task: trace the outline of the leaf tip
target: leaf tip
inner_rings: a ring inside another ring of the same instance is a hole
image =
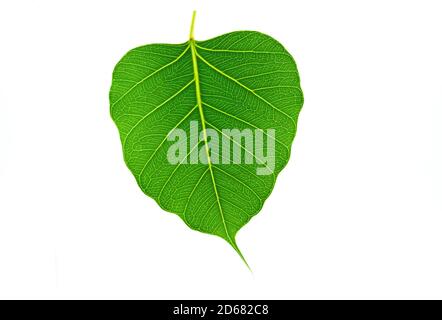
[[[232,240],[228,242],[230,243],[230,244],[240,257],[243,262],[244,262],[246,266],[249,270],[251,272],[253,272],[250,266],[237,245],[235,240]]]

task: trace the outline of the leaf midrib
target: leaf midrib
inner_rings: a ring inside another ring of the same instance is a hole
[[[224,230],[229,241],[232,246],[236,246],[234,242],[231,237],[226,224],[225,218],[220,200],[214,175],[212,165],[207,138],[207,131],[202,102],[198,68],[197,55],[195,41],[192,37],[189,41],[191,50],[192,62],[194,73],[194,79],[197,103],[201,122],[204,142],[207,159],[208,168],[210,173],[212,183],[221,218],[223,225]]]
[[[214,190],[223,224],[227,239],[226,239],[239,255],[248,268],[250,268],[247,262],[241,252],[234,239],[230,235],[227,228],[224,214],[222,208],[213,172],[212,164],[209,151],[207,140],[206,121],[205,121],[202,103],[200,84],[199,77],[197,56],[198,56],[196,49],[196,43],[194,37],[194,25],[195,21],[196,11],[194,11],[192,16],[192,20],[190,29],[189,42],[191,50],[192,56],[192,62],[194,73],[194,79],[196,91],[196,97],[202,125],[204,141],[208,165]]]

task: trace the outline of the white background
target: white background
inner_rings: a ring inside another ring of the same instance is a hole
[[[0,298],[351,298],[442,298],[442,76],[441,1],[267,1],[224,0],[220,1],[143,1],[2,1],[0,5]],[[275,189],[262,210],[238,235],[238,243],[253,269],[251,274],[229,245],[219,238],[192,231],[176,216],[165,212],[141,192],[123,161],[118,133],[109,115],[108,95],[113,67],[126,51],[139,45],[158,42],[179,43],[187,41],[192,9],[198,10],[195,32],[198,41],[236,30],[258,30],[276,38],[293,54],[298,64],[305,100],[290,162],[279,177]]]

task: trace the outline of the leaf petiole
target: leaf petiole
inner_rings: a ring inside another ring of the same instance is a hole
[[[190,31],[189,38],[190,41],[194,41],[194,26],[196,14],[196,10],[194,10],[193,13],[192,18]]]

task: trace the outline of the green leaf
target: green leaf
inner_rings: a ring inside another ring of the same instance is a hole
[[[261,208],[273,189],[277,176],[288,162],[291,146],[295,135],[298,116],[303,103],[303,97],[296,65],[291,55],[276,40],[259,32],[243,31],[228,33],[206,41],[195,41],[193,35],[194,13],[189,41],[182,44],[154,44],[142,46],[129,51],[118,63],[114,70],[110,93],[111,115],[119,130],[125,162],[144,193],[155,200],[161,208],[178,215],[192,229],[223,237],[246,262],[235,241],[236,234]],[[171,141],[171,133],[178,128],[189,134],[183,148],[171,149],[179,139]],[[255,139],[255,147],[247,144],[247,137],[230,135],[226,129],[237,129]],[[199,128],[201,136],[192,135],[192,125]],[[265,147],[259,153],[258,142],[259,135]],[[177,154],[179,161],[171,162],[168,156]],[[216,134],[221,145],[230,149],[216,148]],[[274,158],[270,157],[273,144]]]

